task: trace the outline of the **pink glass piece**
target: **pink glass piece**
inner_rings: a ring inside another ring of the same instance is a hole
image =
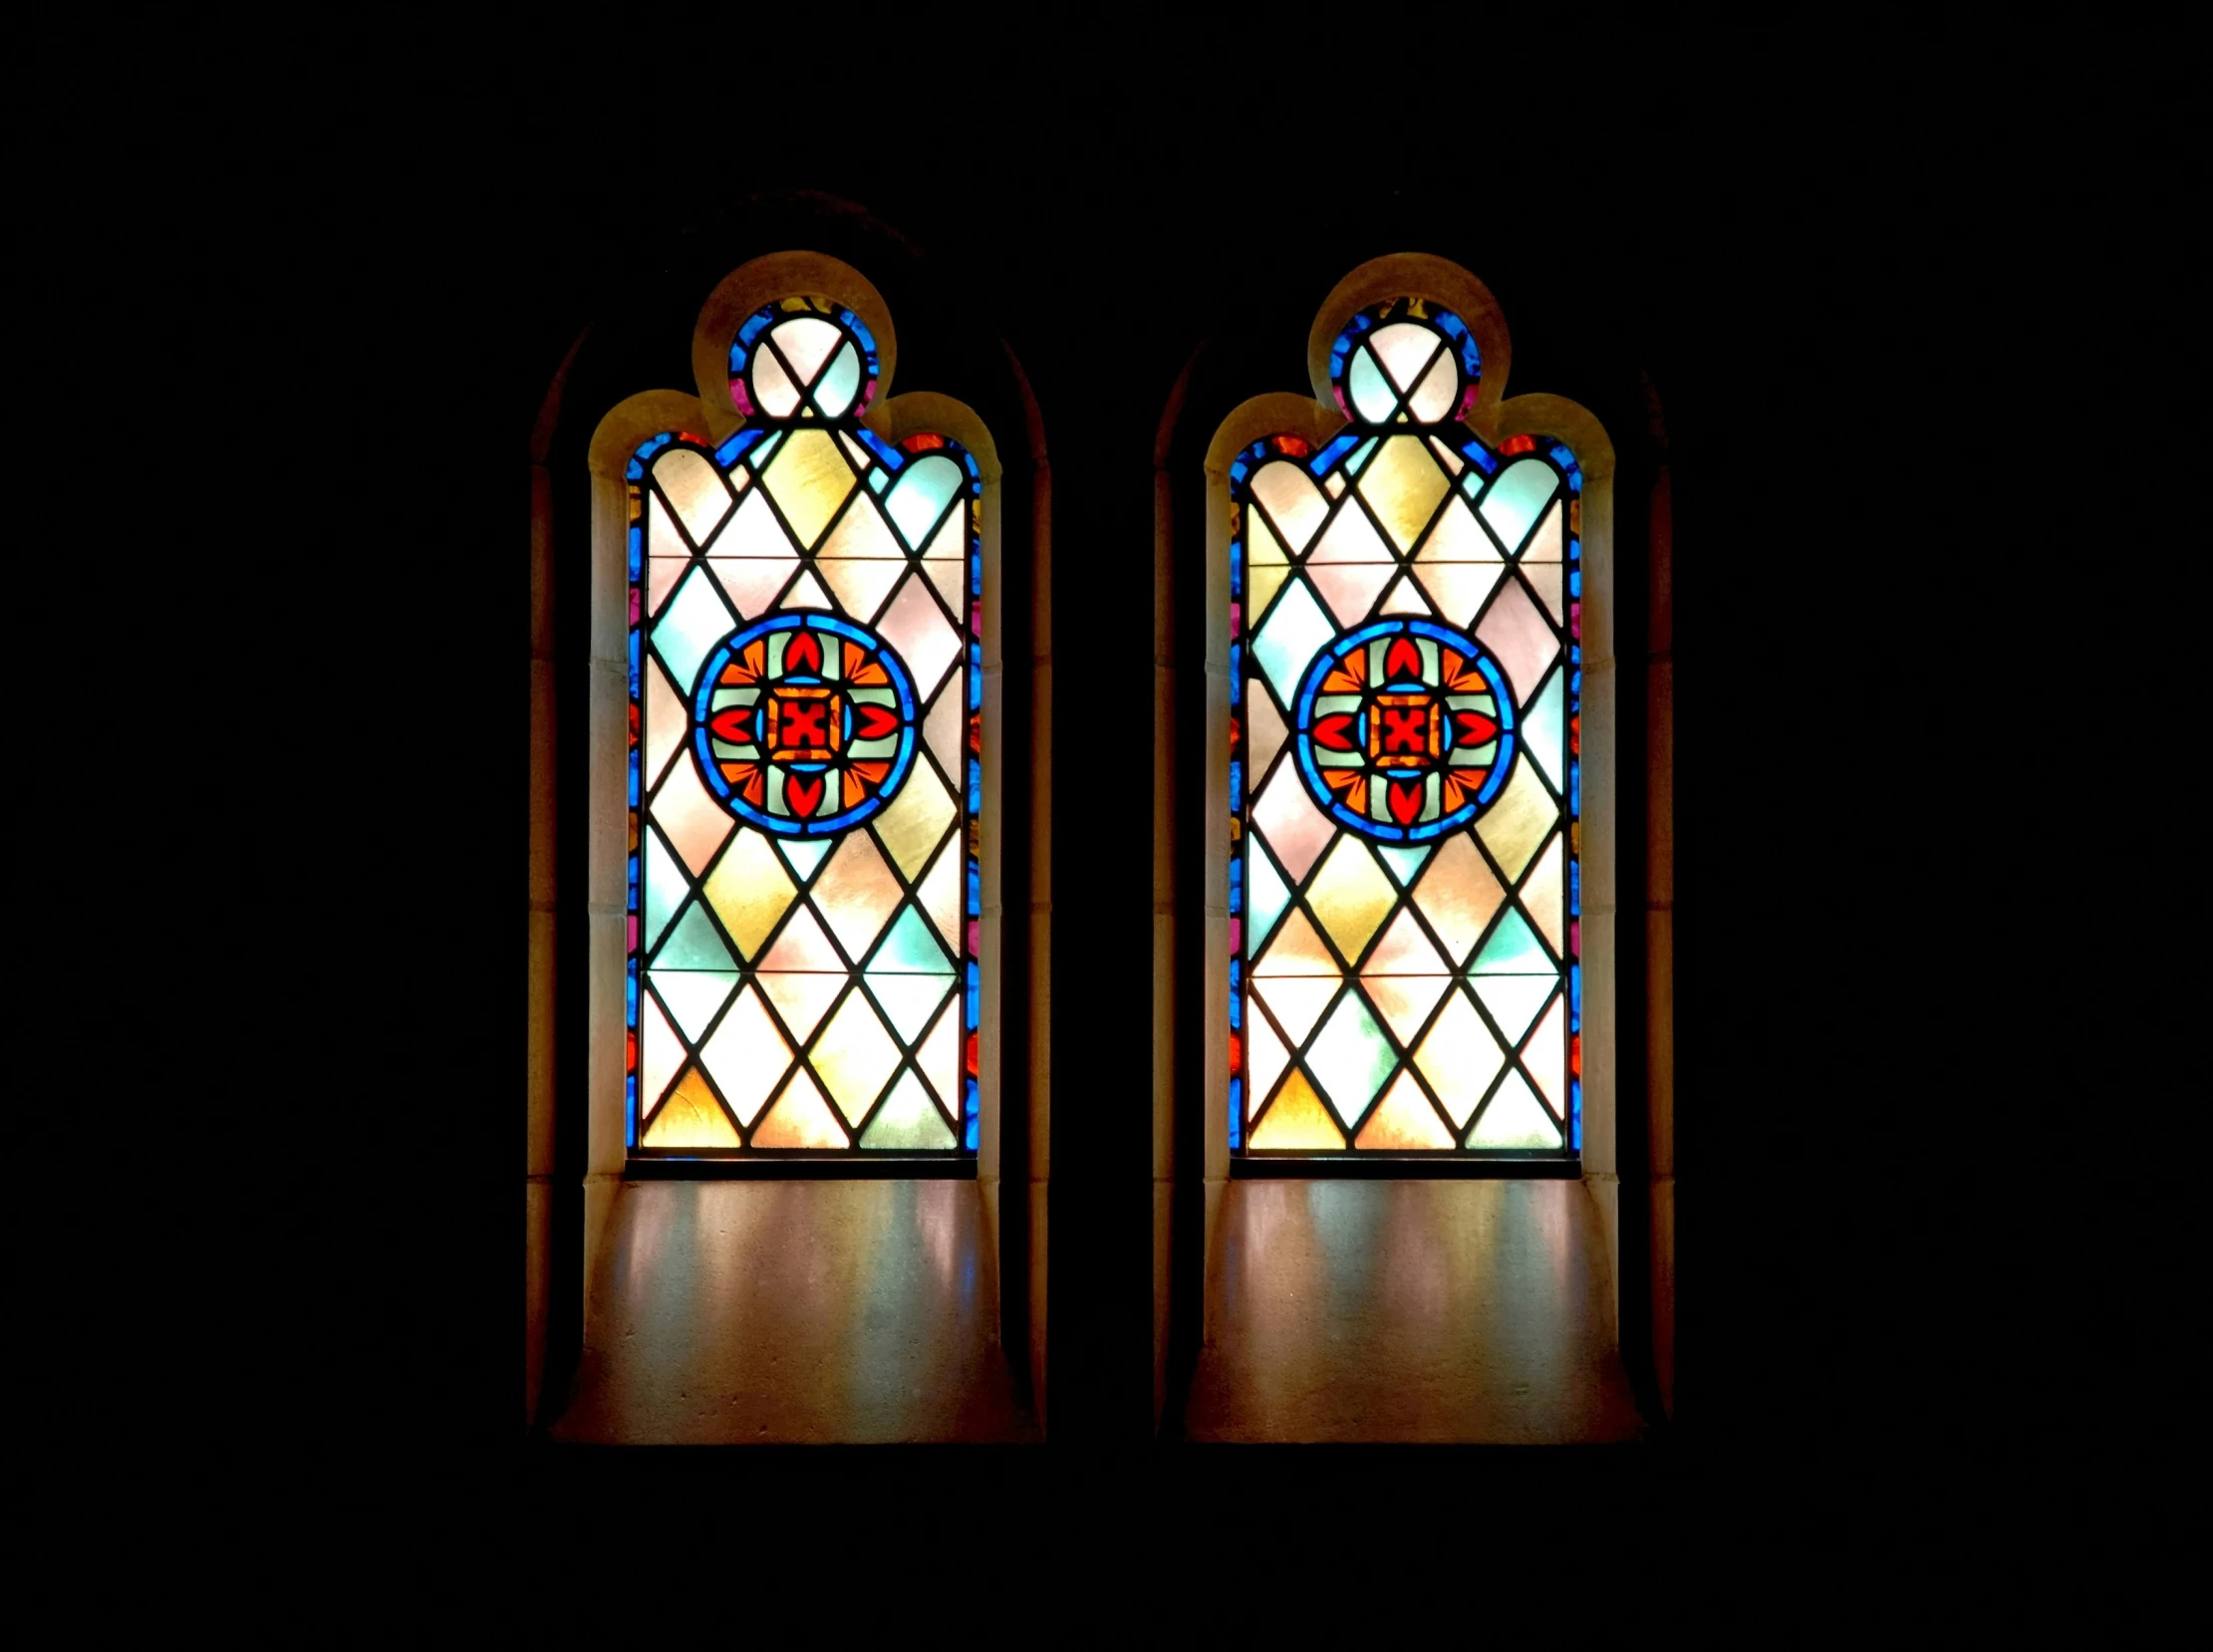
[[[1521,1056],[1522,1064],[1554,1111],[1564,1117],[1567,1111],[1568,1093],[1564,1080],[1565,1060],[1566,998],[1562,994],[1555,997],[1524,1044]]]
[[[1504,668],[1509,684],[1518,697],[1531,696],[1541,686],[1544,670],[1558,651],[1557,639],[1551,625],[1518,579],[1509,579],[1485,617],[1477,637]]]
[[[1362,621],[1383,586],[1393,578],[1396,569],[1390,564],[1366,563],[1317,565],[1309,566],[1308,575],[1339,624],[1349,629]]]
[[[657,661],[648,655],[645,665],[647,692],[644,763],[642,785],[649,794],[658,783],[672,753],[680,748],[689,728],[689,720],[681,698]]]
[[[917,1064],[922,1074],[953,1116],[960,1117],[963,1110],[963,1089],[960,1081],[962,1022],[962,998],[957,992],[950,1000],[918,1047]]]
[[[962,655],[960,635],[948,624],[922,576],[910,576],[887,608],[878,629],[910,669],[919,693],[928,700],[948,668]]]
[[[762,970],[755,978],[763,995],[784,1022],[792,1038],[803,1044],[851,977],[842,968],[835,973],[792,970]]]
[[[1278,459],[1261,465],[1252,475],[1250,489],[1253,497],[1264,507],[1280,532],[1282,545],[1294,556],[1302,551],[1326,515],[1329,501],[1302,466],[1292,461]]]
[[[650,807],[651,816],[661,827],[680,858],[694,877],[700,876],[733,826],[732,818],[709,796],[697,775],[695,762],[688,760],[675,762]]]
[[[657,617],[683,575],[691,565],[690,561],[669,557],[649,558],[648,569],[648,601],[646,606],[649,613]],[[637,616],[633,614],[633,624],[637,623]]]
[[[1292,881],[1301,880],[1338,829],[1314,807],[1292,765],[1281,765],[1250,814],[1253,826],[1258,829]]]
[[[758,964],[763,971],[817,971],[834,973],[841,982],[846,976],[848,966],[835,950],[811,908],[803,905],[792,914],[778,938]]]
[[[795,1073],[756,1131],[751,1145],[763,1148],[846,1148],[851,1139],[838,1122],[811,1075],[803,1067]]]

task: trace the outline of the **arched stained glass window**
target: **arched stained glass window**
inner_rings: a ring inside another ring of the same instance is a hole
[[[640,444],[627,465],[629,616],[628,1144],[633,1158],[745,1158],[881,1152],[963,1158],[977,1149],[981,768],[981,480],[975,458],[948,435],[918,432],[892,443],[862,421],[880,383],[878,343],[858,313],[831,299],[799,294],[752,311],[728,343],[730,397],[743,421],[722,441],[669,429]]]
[[[1486,365],[1464,317],[1417,296],[1367,304],[1334,336],[1326,376],[1345,428],[1326,440],[1282,432],[1246,444],[1231,464],[1230,1148],[1241,1156],[1406,1155],[1574,1158],[1581,1148],[1578,737],[1581,706],[1581,466],[1562,441],[1520,433],[1491,446],[1464,421],[1477,405]]]

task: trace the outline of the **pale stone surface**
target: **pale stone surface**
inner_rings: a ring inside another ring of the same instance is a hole
[[[1673,954],[1672,910],[1653,910],[1644,916],[1648,1012],[1646,1026],[1650,1172],[1656,1178],[1671,1178],[1674,1173],[1674,1071],[1672,960]]]
[[[1050,946],[1051,913],[1049,907],[1030,913],[1030,964],[1031,996],[1028,1037],[1030,1042],[1028,1167],[1030,1176],[1041,1181],[1050,1175],[1050,1068],[1051,1064]]]
[[[1598,1211],[1582,1183],[1570,1181],[1234,1181],[1225,1193],[1210,1264],[1209,1331],[1189,1405],[1187,1430],[1194,1441],[1565,1444],[1632,1440],[1642,1427],[1610,1336],[1609,1276]]]
[[[550,1272],[551,1224],[550,1187],[536,1179],[526,1181],[526,1424],[536,1418],[542,1387],[547,1336],[546,1326]]]
[[[1673,661],[1657,659],[1648,666],[1646,724],[1648,779],[1646,834],[1647,899],[1656,906],[1671,906],[1674,899],[1674,819],[1673,764],[1674,755]]]
[[[590,817],[588,825],[586,898],[594,910],[623,910],[627,902],[627,740],[628,690],[625,671],[596,662],[590,669],[588,716]]]
[[[1167,1397],[1169,1344],[1172,1298],[1172,1225],[1174,1190],[1172,1181],[1156,1178],[1153,1185],[1152,1236],[1153,1258],[1153,1418],[1155,1430],[1159,1428]]]
[[[1586,914],[1581,923],[1585,989],[1582,1034],[1583,1072],[1583,1163],[1586,1170],[1609,1174],[1619,1171],[1616,1126],[1617,1115],[1618,1033],[1612,993],[1592,990],[1593,981],[1613,981],[1616,964],[1616,918],[1612,913]]]
[[[1581,811],[1583,862],[1581,877],[1581,902],[1584,913],[1612,911],[1618,898],[1616,845],[1617,841],[1615,770],[1617,745],[1614,734],[1619,685],[1614,664],[1584,670],[1581,717]]]
[[[1675,1182],[1671,1176],[1655,1180],[1651,1189],[1652,1225],[1651,1269],[1653,1356],[1662,1403],[1672,1417],[1675,1410]]]
[[[1041,1178],[1028,1183],[1030,1212],[1030,1274],[1028,1282],[1030,1342],[1028,1353],[1034,1413],[1039,1429],[1050,1431],[1047,1373],[1048,1317],[1047,1271],[1049,1183]]]
[[[1597,1217],[1603,1241],[1599,1260],[1606,1268],[1606,1277],[1601,1296],[1605,1311],[1604,1334],[1609,1344],[1618,1349],[1620,1296],[1618,1277],[1612,1263],[1620,1254],[1620,1180],[1614,1173],[1587,1173],[1582,1183]]]
[[[1172,911],[1156,911],[1152,918],[1152,987],[1151,991],[1152,1049],[1152,1175],[1157,1179],[1174,1177],[1176,1170],[1174,1111],[1175,951],[1180,923]]]
[[[533,660],[552,659],[554,651],[555,582],[551,528],[552,516],[551,474],[543,464],[533,464],[531,474],[530,598],[530,655]]]
[[[622,1185],[603,1247],[574,1400],[552,1429],[555,1440],[608,1443],[703,1444],[1030,1440],[1038,1433],[1019,1405],[997,1337],[996,1272],[980,1191],[972,1181],[652,1181]]]
[[[551,661],[533,658],[530,662],[530,720],[528,878],[528,900],[535,905],[550,905],[555,899],[556,704],[555,668]]]
[[[625,1105],[625,950],[626,916],[619,910],[613,913],[595,912],[589,917],[588,1048],[586,1069],[587,1169],[589,1173],[619,1174],[627,1160]]]
[[[996,912],[988,912],[978,921],[978,959],[983,998],[978,1027],[978,1176],[995,1179],[1003,1173],[1000,1134],[1002,1024],[997,993],[1002,962],[1000,919]]]
[[[532,911],[527,914],[529,937],[526,1176],[548,1176],[554,1168],[555,1097],[554,1092],[554,1002],[555,980],[554,940],[555,917],[551,912]]]

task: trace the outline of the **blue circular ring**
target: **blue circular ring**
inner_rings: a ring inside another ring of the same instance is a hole
[[[1470,824],[1496,801],[1518,756],[1514,696],[1501,668],[1488,651],[1462,632],[1417,618],[1377,621],[1347,634],[1319,651],[1304,673],[1293,700],[1293,740],[1297,768],[1310,796],[1329,818],[1370,838],[1389,843],[1424,843]],[[1323,678],[1339,660],[1376,639],[1396,635],[1421,636],[1469,657],[1489,683],[1499,710],[1499,752],[1478,795],[1437,820],[1408,827],[1373,820],[1345,806],[1323,781],[1312,748],[1313,709]]]
[[[867,629],[821,612],[775,615],[728,637],[709,657],[694,693],[692,743],[698,769],[713,795],[732,813],[763,830],[783,836],[819,838],[839,833],[876,815],[894,798],[912,769],[916,747],[917,697],[910,673],[887,642]],[[709,751],[708,710],[722,669],[749,644],[772,633],[805,629],[838,636],[873,652],[885,667],[899,700],[901,723],[899,746],[883,785],[866,801],[826,819],[801,821],[759,810],[734,793]]]

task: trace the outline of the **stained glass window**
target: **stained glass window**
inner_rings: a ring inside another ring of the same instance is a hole
[[[878,345],[855,311],[821,297],[792,296],[750,314],[729,345],[730,393],[743,423],[719,444],[681,429],[655,434],[629,460],[629,802],[627,1123],[633,1157],[743,1158],[882,1152],[963,1157],[977,1149],[981,771],[981,485],[976,461],[951,437],[923,432],[891,444],[861,421],[879,385]]]
[[[1231,465],[1231,1149],[1238,1155],[1574,1157],[1581,1147],[1579,866],[1581,468],[1565,444],[1521,434],[1490,447],[1462,421],[1476,403],[1483,365],[1474,334],[1459,316],[1420,298],[1399,298],[1356,313],[1333,343],[1327,375],[1346,428],[1322,445],[1285,433],[1250,443]]]

